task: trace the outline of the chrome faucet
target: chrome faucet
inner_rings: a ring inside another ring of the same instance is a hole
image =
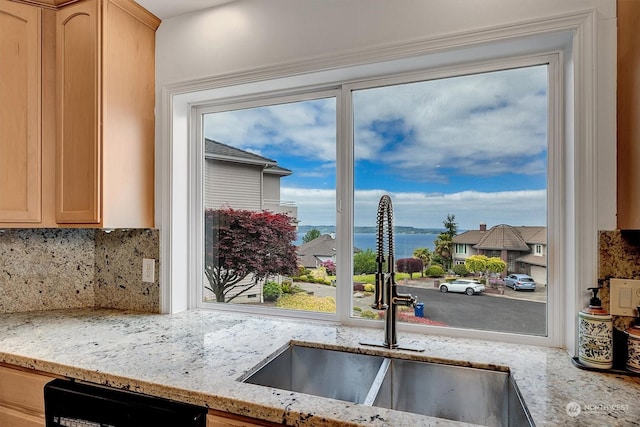
[[[423,351],[423,349],[406,346],[400,346],[397,341],[396,323],[398,306],[406,306],[415,307],[417,298],[409,294],[398,293],[394,269],[393,214],[392,202],[390,196],[384,195],[380,200],[377,213],[377,254],[376,261],[377,267],[375,277],[375,296],[372,308],[378,310],[385,310],[385,338],[383,343],[360,342],[361,344],[378,346],[393,349],[401,349],[419,351]],[[385,257],[385,239],[387,244]]]

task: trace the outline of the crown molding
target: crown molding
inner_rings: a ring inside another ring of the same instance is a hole
[[[50,9],[58,9],[67,5],[73,3],[77,2],[79,0],[10,0],[15,2],[20,3],[28,4],[45,8]]]
[[[112,4],[116,5],[141,21],[146,25],[155,31],[161,23],[160,19],[134,1],[132,0],[109,0]],[[53,10],[58,10],[68,5],[78,2],[79,0],[10,0],[12,1]]]

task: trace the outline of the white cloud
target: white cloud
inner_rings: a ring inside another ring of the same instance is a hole
[[[454,168],[457,172],[473,175],[502,174],[506,169],[528,174],[544,172],[546,165],[533,157],[545,152],[547,143],[546,134],[547,124],[546,67],[536,67],[401,85],[362,90],[355,93],[354,100],[357,159],[374,160],[399,167],[402,173],[412,176],[418,168],[422,176],[437,180],[438,171],[436,166]],[[381,153],[379,134],[385,130],[385,124],[403,127],[399,130],[390,130],[389,140],[401,133],[407,136],[402,140],[387,144],[387,150]],[[373,133],[372,125],[377,127]]]
[[[519,191],[484,192],[468,191],[449,194],[432,194],[416,192],[395,192],[391,194],[394,211],[394,224],[398,225],[428,228],[442,228],[442,222],[449,213],[454,214],[461,229],[477,229],[481,221],[490,226],[500,224],[519,225],[546,225],[546,190],[524,190]],[[335,190],[316,190],[282,187],[281,194],[283,199],[295,201],[298,208],[298,215],[302,225],[335,225]],[[356,225],[375,225],[378,201],[382,195],[388,193],[383,190],[356,191],[354,198],[356,206],[354,216]]]
[[[546,66],[524,68],[361,90],[354,92],[355,158],[393,166],[406,178],[416,181],[444,182],[448,173],[478,176],[499,175],[507,171],[520,174],[539,174],[545,171],[544,155],[547,144],[546,131],[547,127]],[[210,114],[205,118],[205,135],[231,145],[279,160],[278,154],[334,163],[336,156],[336,112],[335,99],[330,98]],[[398,135],[405,135],[403,140],[397,142]],[[391,124],[397,129],[388,129]]]
[[[321,161],[335,162],[336,152],[336,115],[335,98],[324,99],[283,104],[272,106],[208,114],[205,116],[204,131],[206,136],[226,144],[263,155],[266,148],[301,157],[311,157]]]

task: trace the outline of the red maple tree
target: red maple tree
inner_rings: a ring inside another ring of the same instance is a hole
[[[271,275],[292,275],[297,269],[297,257],[295,244],[296,234],[291,218],[284,214],[278,214],[265,211],[226,209],[205,209],[205,262],[204,267],[209,286],[204,287],[215,293],[217,302],[229,302],[246,292]],[[244,281],[249,275],[253,275],[250,281]],[[234,290],[233,295],[229,296],[230,290]]]

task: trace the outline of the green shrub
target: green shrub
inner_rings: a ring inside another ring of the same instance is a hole
[[[464,264],[458,264],[453,267],[453,271],[456,275],[464,277],[468,275],[469,272]]]
[[[378,314],[370,310],[366,310],[362,311],[360,316],[363,318],[370,319],[374,319],[374,320],[379,318]]]
[[[375,286],[372,284],[368,284],[368,283],[364,285],[364,291],[367,292],[374,292],[375,290]]]
[[[442,277],[444,274],[444,270],[441,266],[435,265],[430,266],[425,272],[425,274],[429,277]]]
[[[263,288],[263,296],[265,301],[275,301],[279,298],[282,293],[282,289],[280,285],[276,282],[272,281],[267,281]]]
[[[358,312],[362,312],[362,308],[358,306],[354,306],[353,309],[353,311]]]
[[[292,290],[293,286],[292,282],[283,282],[281,286],[281,289],[282,293],[290,293],[294,292]]]

